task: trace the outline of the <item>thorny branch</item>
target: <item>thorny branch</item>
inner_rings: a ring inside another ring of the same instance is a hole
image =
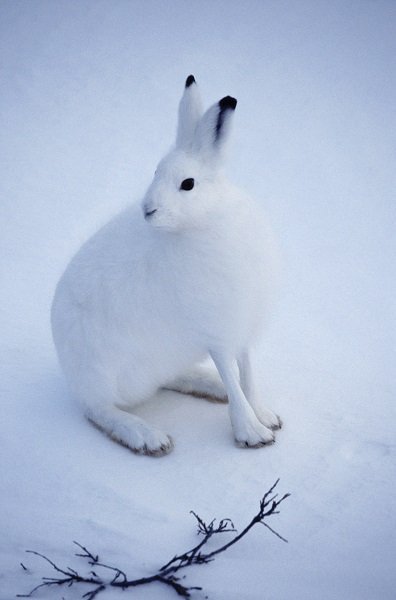
[[[39,588],[54,586],[71,586],[77,584],[84,584],[92,586],[90,590],[83,594],[82,598],[86,600],[93,600],[102,592],[110,587],[115,588],[125,589],[155,582],[160,582],[173,588],[178,595],[184,598],[191,598],[191,591],[203,589],[197,586],[187,586],[181,583],[181,578],[175,575],[181,570],[193,565],[206,564],[214,560],[215,556],[225,551],[240,540],[258,523],[262,524],[283,541],[287,541],[263,520],[268,517],[279,513],[278,506],[291,494],[285,494],[280,498],[273,492],[279,481],[279,478],[275,483],[264,495],[260,502],[259,510],[246,527],[238,534],[231,519],[222,519],[217,524],[215,519],[208,524],[203,521],[197,514],[191,511],[197,522],[198,534],[203,536],[196,546],[180,555],[176,555],[159,569],[156,573],[150,576],[137,579],[128,579],[126,573],[120,569],[100,562],[99,556],[92,553],[85,547],[77,542],[73,542],[79,549],[75,556],[85,559],[92,568],[87,575],[81,575],[70,567],[61,568],[46,556],[36,551],[27,550],[28,553],[38,556],[48,563],[59,576],[55,577],[42,577],[42,582],[26,594],[17,594],[18,598],[30,598]],[[237,533],[232,539],[211,552],[204,553],[203,549],[211,537],[221,533]],[[101,570],[111,571],[111,578],[96,572]],[[26,571],[26,566],[22,566]]]

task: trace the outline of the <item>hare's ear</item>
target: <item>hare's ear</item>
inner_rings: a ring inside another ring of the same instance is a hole
[[[201,117],[203,112],[201,100],[197,84],[193,75],[189,75],[186,80],[184,92],[179,105],[178,127],[177,132],[176,145],[178,148],[187,149],[192,146],[195,130],[198,122]]]
[[[217,103],[207,110],[200,120],[196,129],[194,139],[193,150],[197,153],[211,161],[215,160],[221,157],[226,141],[227,141],[233,114],[237,104],[237,100],[230,96],[226,96]]]

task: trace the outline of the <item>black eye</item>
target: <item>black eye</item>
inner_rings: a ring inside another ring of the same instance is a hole
[[[184,180],[183,180],[180,186],[181,191],[182,190],[188,191],[194,188],[194,179],[192,178],[188,178]]]

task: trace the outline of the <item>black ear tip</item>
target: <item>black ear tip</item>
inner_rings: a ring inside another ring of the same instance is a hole
[[[234,98],[230,96],[226,96],[219,101],[219,106],[222,111],[229,109],[234,110],[235,110],[237,104],[237,100]]]
[[[185,83],[185,87],[187,88],[191,86],[194,83],[196,83],[195,77],[194,76],[190,74],[187,78]]]

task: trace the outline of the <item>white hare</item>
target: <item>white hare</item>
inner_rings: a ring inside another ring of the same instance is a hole
[[[60,362],[73,392],[83,405],[88,418],[111,437],[136,452],[158,456],[169,452],[174,444],[169,436],[131,413],[131,407],[154,396],[161,387],[229,402],[229,412],[237,445],[256,448],[274,441],[273,430],[280,427],[279,417],[263,407],[257,392],[250,362],[251,348],[262,332],[275,265],[270,234],[259,205],[228,182],[221,170],[222,155],[237,101],[228,95],[203,113],[196,80],[190,74],[180,104],[176,145],[159,164],[141,205],[134,205],[117,216],[84,244],[67,268],[57,287],[52,308],[52,330]],[[212,358],[219,372],[205,372],[199,365],[207,356]]]

